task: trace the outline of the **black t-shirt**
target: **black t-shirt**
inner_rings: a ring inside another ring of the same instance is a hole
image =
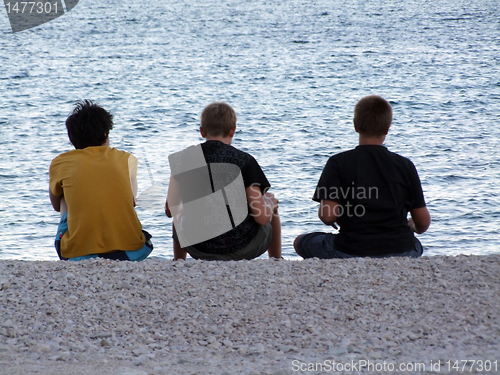
[[[420,180],[414,164],[408,159],[389,151],[385,146],[369,145],[361,145],[352,150],[340,153],[330,157],[322,173],[313,197],[314,201],[329,200],[337,202],[341,205],[341,215],[337,221],[340,227],[339,233],[336,237],[335,244],[338,250],[355,256],[373,256],[410,251],[414,248],[414,236],[407,223],[407,215],[410,209],[424,207],[425,203]]]
[[[240,168],[245,188],[254,185],[259,186],[263,194],[270,188],[270,184],[257,161],[251,155],[219,141],[207,141],[201,145],[205,158],[207,164],[216,163],[228,163],[236,165]],[[232,230],[212,239],[193,245],[198,250],[206,253],[217,254],[229,253],[242,249],[247,246],[257,233],[259,226],[250,214],[250,207],[246,219]]]

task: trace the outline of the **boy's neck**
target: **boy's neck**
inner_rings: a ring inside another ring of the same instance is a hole
[[[380,145],[380,147],[384,143],[386,136],[369,137],[359,134],[359,145]]]
[[[231,144],[233,137],[234,136],[230,136],[224,137],[220,136],[218,137],[206,137],[206,140],[209,141],[219,141],[225,144],[230,145],[232,145]]]
[[[236,130],[236,126],[231,130],[227,136],[211,136],[207,134],[201,126],[200,126],[199,130],[202,137],[206,139],[208,141],[219,141],[225,144],[230,145],[234,136]]]

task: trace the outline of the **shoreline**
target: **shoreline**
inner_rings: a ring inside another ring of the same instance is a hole
[[[101,259],[73,262],[0,260],[0,374],[46,374],[63,373],[71,375],[101,373],[121,375],[164,374],[275,374],[318,373],[322,371],[301,371],[313,364],[345,364],[362,361],[374,364],[425,364],[425,368],[409,372],[387,371],[387,373],[457,373],[445,361],[468,360],[498,361],[497,371],[480,373],[499,373],[500,362],[500,255],[426,256],[418,259],[401,258],[288,261],[260,259],[240,262],[173,261],[149,259],[139,263],[110,261]],[[327,371],[334,373],[385,373],[385,371],[354,371]]]

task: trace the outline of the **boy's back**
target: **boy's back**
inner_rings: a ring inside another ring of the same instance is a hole
[[[103,253],[115,250],[137,250],[144,245],[145,240],[141,225],[133,207],[133,194],[130,180],[129,163],[137,165],[137,160],[134,156],[122,151],[105,146],[97,146],[69,151],[56,157],[53,161],[50,168],[50,188],[53,194],[58,196],[63,194],[68,208],[68,232],[61,238],[61,252],[65,258],[73,258],[95,253]]]
[[[250,155],[232,146],[219,141],[208,140],[201,145],[206,162],[209,167],[209,173],[211,173],[210,166],[217,164],[227,163],[235,165],[240,169],[245,188],[252,185],[258,186],[261,190],[262,195],[271,186],[256,160]],[[222,254],[240,250],[247,246],[257,233],[259,226],[252,217],[248,212],[244,221],[240,224],[236,226],[230,231],[211,239],[193,246],[201,252],[213,254]]]
[[[389,151],[386,147],[378,145],[359,145],[355,149],[332,156],[328,161],[323,171],[313,198],[317,202],[326,199],[337,201],[343,208],[343,213],[337,221],[341,229],[336,239],[337,248],[341,251],[358,256],[375,256],[410,251],[414,246],[414,236],[407,222],[407,213],[412,208],[426,207],[418,174],[412,162],[408,159]]]
[[[49,172],[49,196],[54,209],[60,213],[61,217],[56,235],[55,246],[60,259],[80,260],[98,257],[120,260],[143,260],[150,254],[153,248],[149,233],[143,230],[134,208],[137,185],[137,158],[129,153],[109,147],[109,133],[113,126],[112,115],[102,107],[88,100],[84,100],[76,105],[72,113],[66,121],[69,139],[76,149],[59,155],[52,161]]]

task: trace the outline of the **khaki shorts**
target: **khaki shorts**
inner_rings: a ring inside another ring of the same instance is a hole
[[[250,260],[258,257],[265,253],[270,246],[272,235],[272,228],[270,222],[264,226],[260,226],[258,232],[249,244],[244,248],[235,252],[224,254],[211,254],[198,251],[195,247],[191,246],[184,248],[193,258],[203,260],[221,260],[225,261],[234,260]]]

